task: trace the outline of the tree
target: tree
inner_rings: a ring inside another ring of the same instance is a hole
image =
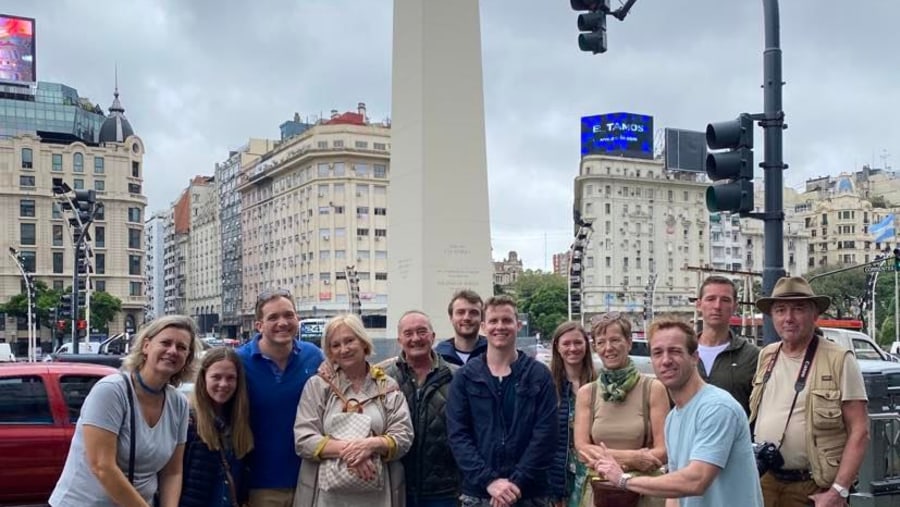
[[[108,331],[108,323],[114,319],[117,314],[121,312],[121,300],[118,298],[103,291],[96,291],[92,293],[90,302],[91,310],[91,327],[105,332]]]
[[[887,319],[893,320],[893,279],[885,273],[879,276],[877,285],[875,289],[876,323],[869,323],[870,314],[860,315],[860,311],[864,298],[868,297],[865,291],[866,279],[867,275],[861,268],[824,276],[813,280],[810,284],[816,294],[829,296],[832,300],[831,306],[827,312],[826,317],[864,320],[868,331],[872,338],[880,343],[893,341],[893,321],[889,326],[885,325]],[[826,266],[809,272],[806,276],[807,279],[817,274],[833,271],[842,267],[836,266]],[[889,329],[890,335],[885,334]]]
[[[36,317],[38,325],[38,330],[41,327],[53,327],[54,323],[54,316],[51,310],[59,304],[60,291],[49,289],[45,282],[41,281],[35,281],[35,289]],[[27,318],[28,300],[26,293],[21,293],[13,296],[4,304],[0,305],[0,312],[4,312],[9,316]]]
[[[514,286],[520,311],[529,314],[533,329],[540,333],[542,337],[549,337],[557,326],[567,318],[568,310],[566,279],[562,276],[550,273],[544,273],[539,270],[528,270],[519,276]]]

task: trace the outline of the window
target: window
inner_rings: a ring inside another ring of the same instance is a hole
[[[354,146],[358,149],[367,149],[368,147],[368,142],[366,141],[355,141]]]
[[[357,176],[360,177],[368,176],[369,170],[367,164],[354,164],[353,169]]]
[[[105,170],[105,162],[103,157],[99,157],[95,156],[94,159],[94,174],[104,174]]]
[[[320,206],[318,209],[318,214],[321,215],[326,215],[330,213],[330,209],[332,209],[328,206]]]
[[[62,165],[62,154],[52,154],[52,172],[60,172],[63,170]]]
[[[53,286],[53,290],[58,291],[62,291],[64,288],[65,281],[61,280],[53,280],[52,285]]]
[[[69,419],[71,423],[76,423],[80,415],[80,411],[87,395],[95,383],[102,377],[98,376],[89,376],[67,375],[60,378],[60,385],[67,408]]]
[[[320,177],[327,177],[329,174],[329,165],[326,163],[319,163],[317,166],[317,175]]]
[[[136,161],[132,161],[132,167],[131,176],[136,178],[140,178],[140,163]]]
[[[34,273],[36,272],[36,253],[33,251],[20,251],[20,255],[22,260],[23,269],[27,272]],[[25,292],[24,287],[21,292]]]
[[[318,141],[317,144],[317,148],[320,149],[327,149],[328,147],[328,142],[326,141]]]
[[[382,151],[386,151],[386,143],[373,142],[373,149],[376,150]]]
[[[23,168],[29,169],[33,168],[33,150],[29,148],[22,148],[21,153],[21,159],[22,157],[21,166]]]
[[[94,266],[96,274],[105,274],[105,254],[101,253],[95,253],[94,260]]]
[[[80,173],[84,172],[84,161],[83,154],[79,153],[75,153],[73,156],[73,172]]]
[[[94,246],[98,248],[105,248],[105,227],[94,225]]]
[[[369,208],[366,206],[360,206],[356,208],[357,215],[368,215],[369,213]]]
[[[367,228],[358,228],[357,231],[357,236],[368,236],[369,234],[369,229]]]
[[[64,261],[63,252],[53,252],[52,255],[53,273],[60,274],[58,273],[63,273],[64,265]]]
[[[386,165],[381,164],[377,164],[373,166],[373,176],[376,178],[386,178]]]
[[[343,140],[334,140],[333,143],[333,147],[336,148],[342,148],[344,147],[344,143]]]
[[[52,226],[52,246],[55,246],[59,247],[63,246],[63,226],[58,224]]]
[[[333,207],[334,211],[334,214],[343,214],[344,212],[344,206],[335,206]]]
[[[59,205],[59,203],[55,202],[53,203],[52,204],[52,210],[51,214],[53,219],[60,219],[62,218],[62,214],[61,209]]]
[[[20,217],[35,217],[35,201],[31,199],[21,199],[20,202]]]
[[[128,222],[135,223],[141,223],[141,208],[137,207],[128,207]]]
[[[330,254],[330,250],[320,250],[319,253],[319,260],[321,261],[325,261],[330,260],[331,255]]]
[[[20,245],[36,245],[36,224],[32,223],[21,223],[20,226]]]
[[[139,229],[128,229],[128,248],[133,249],[142,249],[142,231]]]
[[[386,208],[381,208],[378,207],[374,208],[374,213],[375,215],[384,216],[386,215]]]
[[[53,420],[49,404],[47,392],[41,379],[36,376],[13,376],[0,379],[0,423],[8,424],[12,423],[23,424],[52,424]]]
[[[386,237],[386,229],[375,229],[375,237]]]
[[[375,275],[375,279],[378,280],[387,280],[387,273],[385,272],[376,272]]]
[[[344,162],[335,162],[333,165],[334,176],[338,176],[341,177],[345,176],[345,166]]]
[[[84,179],[82,178],[77,178],[73,179],[73,188],[77,190],[80,189],[84,189]]]
[[[141,255],[129,255],[129,275],[141,275]]]
[[[365,184],[358,184],[356,188],[357,197],[368,196],[368,192],[369,186]]]
[[[99,179],[94,181],[94,187],[95,191],[101,192],[105,191],[105,181],[103,180],[99,180]]]
[[[94,280],[93,282],[95,291],[101,291],[105,292],[106,290],[106,281],[104,280]]]
[[[35,187],[35,176],[30,176],[20,175],[20,181],[19,183],[20,187]]]
[[[133,183],[129,183],[128,186],[128,192],[132,194],[141,194],[141,185]]]
[[[367,250],[363,250],[357,252],[358,261],[369,260],[370,258],[370,252]]]
[[[138,297],[143,296],[142,284],[141,282],[131,281],[129,285],[129,295],[133,297]]]

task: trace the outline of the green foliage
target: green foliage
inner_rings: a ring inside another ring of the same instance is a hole
[[[91,300],[91,327],[106,332],[108,329],[108,323],[114,319],[117,314],[121,312],[121,300],[118,298],[103,291],[97,291],[92,293]]]
[[[836,318],[859,319],[864,321],[869,334],[881,344],[893,342],[894,338],[893,310],[894,306],[894,278],[893,273],[887,272],[879,274],[875,290],[876,318],[874,325],[870,325],[870,312],[860,316],[860,311],[865,293],[866,274],[860,265],[859,268],[818,278],[812,281],[811,285],[816,294],[831,296],[832,303],[827,313],[828,317]],[[827,266],[809,272],[806,276],[807,279],[817,274],[836,270],[841,268],[836,266]]]
[[[52,309],[55,308],[59,301],[60,292],[49,288],[43,281],[35,281],[35,299],[37,311],[37,317],[38,327],[53,327],[53,317]],[[0,312],[4,312],[9,316],[27,318],[28,301],[26,293],[21,293],[13,296],[4,304],[0,304]]]
[[[531,270],[526,270],[516,281],[514,288],[520,312],[529,313],[533,330],[540,333],[543,338],[549,338],[555,328],[567,318],[568,309],[566,280],[563,276]]]

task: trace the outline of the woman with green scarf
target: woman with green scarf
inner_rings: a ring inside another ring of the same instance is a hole
[[[599,444],[603,443],[622,468],[634,474],[657,474],[666,460],[664,436],[664,423],[670,407],[667,394],[663,385],[655,379],[640,374],[628,355],[632,345],[630,320],[624,315],[614,312],[592,319],[591,334],[595,351],[602,363],[597,380],[583,386],[578,390],[574,422],[574,441],[579,457],[588,467],[597,461],[601,452]],[[616,494],[604,491],[616,489],[589,470],[590,477],[583,488],[581,507],[607,505],[602,498],[594,499],[594,490],[599,495]],[[642,507],[664,506],[664,499],[642,497],[625,503]],[[622,499],[618,498],[616,505],[622,505]]]

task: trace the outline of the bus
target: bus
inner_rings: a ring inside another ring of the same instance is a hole
[[[324,330],[327,320],[326,318],[308,318],[306,319],[301,319],[299,325],[299,335],[301,341],[312,343],[321,349],[321,342],[324,335]]]

